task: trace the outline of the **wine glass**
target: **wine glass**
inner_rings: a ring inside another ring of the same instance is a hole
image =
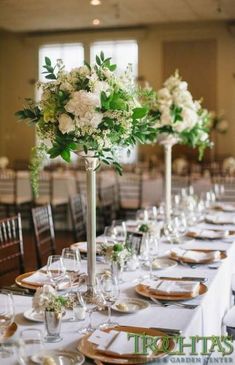
[[[125,222],[121,220],[113,220],[112,224],[113,232],[114,239],[119,242],[125,242],[126,238],[127,231]]]
[[[115,238],[114,227],[112,226],[106,226],[104,230],[104,235],[103,233],[104,238],[104,242],[107,244],[114,244],[115,240],[113,239]]]
[[[7,328],[13,323],[15,314],[14,302],[12,294],[7,292],[4,292],[0,293],[0,357],[7,357],[11,355],[11,351],[7,350],[2,343],[1,339],[5,338],[4,337],[4,334]]]
[[[64,278],[66,270],[64,266],[63,259],[60,255],[52,255],[48,257],[47,266],[47,274],[52,282],[56,289],[58,289],[58,282],[62,279]]]
[[[108,319],[106,323],[102,324],[101,328],[109,328],[118,325],[118,323],[113,321],[112,322],[111,311],[111,305],[115,303],[119,296],[119,291],[120,293],[118,282],[116,278],[114,276],[105,274],[106,275],[103,275],[101,279],[100,284],[101,291],[105,300],[105,302],[108,308]]]
[[[136,220],[139,221],[146,223],[148,222],[149,218],[149,213],[147,209],[139,209],[138,211],[137,209],[136,216]]]
[[[154,260],[158,257],[159,249],[158,240],[156,236],[152,235],[151,234],[149,238],[148,251],[148,256],[150,272],[149,275],[151,280],[153,277],[152,271],[153,269],[153,264]]]
[[[155,206],[148,206],[150,207],[146,207],[145,211],[147,211],[147,218],[149,219],[146,219],[152,221],[156,222],[157,220],[157,207]]]
[[[63,264],[65,268],[66,272],[69,277],[70,281],[70,291],[72,291],[72,286],[78,275],[80,269],[81,263],[81,259],[79,249],[64,248],[62,251],[62,254]]]
[[[82,284],[81,284],[79,288],[78,298],[79,302],[80,305],[83,306],[88,314],[88,324],[86,327],[82,328],[78,331],[79,333],[88,334],[93,332],[97,328],[92,325],[92,313],[96,311],[98,307],[100,307],[105,304],[104,303],[104,299],[101,294],[99,290],[98,284],[96,282],[96,285],[92,287],[92,294],[89,290],[89,287],[86,282]]]

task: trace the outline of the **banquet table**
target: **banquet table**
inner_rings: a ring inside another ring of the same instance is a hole
[[[220,335],[225,332],[221,325],[223,316],[231,306],[231,277],[233,272],[235,252],[235,239],[234,237],[217,240],[188,240],[184,243],[179,245],[183,248],[201,248],[225,251],[228,256],[219,262],[212,265],[198,265],[194,268],[180,264],[175,267],[153,272],[155,275],[173,277],[179,277],[183,276],[192,277],[203,277],[207,279],[205,283],[208,289],[206,293],[188,301],[183,302],[198,305],[193,309],[188,309],[175,305],[171,305],[167,307],[159,306],[149,301],[150,305],[147,309],[144,309],[141,313],[127,314],[112,313],[115,320],[121,325],[130,325],[142,327],[152,327],[181,330],[184,337],[193,336],[197,335],[202,336]],[[69,322],[63,321],[61,333],[63,340],[59,343],[45,343],[46,349],[63,349],[76,351],[80,336],[76,331],[86,324],[83,322]],[[40,328],[43,332],[44,326],[42,323],[37,323],[31,322],[24,318],[23,313],[32,306],[32,297],[14,295],[16,314],[15,320],[18,325],[18,330],[15,336],[19,336],[20,330],[27,328]],[[120,286],[120,297],[141,298],[135,291],[135,287],[138,282],[139,277],[144,277],[149,271],[143,269],[135,271],[124,271],[123,276],[124,281]],[[98,325],[106,320],[107,312],[94,312],[92,319],[92,324]],[[171,248],[176,246],[161,241],[159,247],[159,256],[165,256]],[[109,267],[101,261],[97,259],[97,274],[102,272]],[[203,229],[214,228],[216,227],[206,223],[199,223],[196,228]],[[18,363],[13,360],[3,359],[0,365],[14,365]],[[215,229],[234,230],[234,225],[222,225]],[[82,272],[86,270],[86,261],[82,260]],[[92,360],[86,360],[85,364],[92,364]],[[160,361],[152,363],[160,364]]]

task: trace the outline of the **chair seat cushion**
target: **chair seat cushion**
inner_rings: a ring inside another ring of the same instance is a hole
[[[234,306],[228,310],[223,319],[223,324],[228,327],[234,327],[235,329],[235,306]]]

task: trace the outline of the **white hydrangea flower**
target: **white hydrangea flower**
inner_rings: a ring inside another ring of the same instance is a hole
[[[95,110],[95,108],[100,107],[100,99],[98,95],[84,90],[80,90],[73,93],[72,97],[65,106],[65,110],[70,113],[74,114],[75,116],[84,117],[85,113],[88,111]]]
[[[67,114],[64,113],[60,115],[58,119],[59,123],[59,129],[62,133],[63,134],[71,132],[75,130],[75,125],[73,119]]]

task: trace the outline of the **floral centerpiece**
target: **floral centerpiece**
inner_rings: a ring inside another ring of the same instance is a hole
[[[115,72],[116,65],[111,63],[111,58],[106,58],[102,52],[96,58],[96,63],[93,67],[87,63],[83,66],[73,69],[69,72],[65,71],[62,60],[58,60],[54,67],[48,57],[45,58],[44,73],[48,82],[38,82],[38,88],[42,90],[41,100],[37,103],[30,99],[26,99],[26,106],[15,114],[21,120],[28,119],[31,124],[35,125],[38,138],[41,142],[33,151],[33,181],[35,190],[38,171],[46,154],[53,158],[60,156],[68,163],[71,159],[71,152],[82,151],[86,154],[90,151],[101,161],[107,164],[112,164],[120,173],[121,167],[117,160],[116,153],[117,147],[130,147],[138,142],[143,143],[147,139],[153,141],[156,133],[151,123],[146,123],[147,108],[141,107],[136,97],[136,90],[130,67],[123,73],[118,76]]]
[[[199,147],[199,156],[202,157],[205,148],[211,146],[211,142],[209,140],[209,130],[208,123],[210,116],[207,110],[202,108],[201,101],[195,101],[189,91],[187,82],[183,81],[182,80],[177,70],[174,75],[171,76],[164,82],[163,87],[156,92],[150,88],[146,88],[141,91],[141,99],[144,105],[148,106],[150,117],[156,122],[155,126],[159,137],[164,136],[168,136],[168,138],[175,138],[178,143],[188,145],[194,148]]]
[[[124,266],[126,260],[130,254],[130,253],[124,244],[118,243],[117,243],[113,245],[108,245],[102,244],[101,254],[110,262],[116,262],[120,264],[120,266]]]
[[[69,299],[59,295],[57,293],[53,287],[49,285],[45,285],[42,287],[37,289],[32,301],[32,305],[34,310],[39,313],[42,313],[46,311],[50,311],[54,312],[58,314],[62,313],[65,309],[69,307],[71,303]]]

